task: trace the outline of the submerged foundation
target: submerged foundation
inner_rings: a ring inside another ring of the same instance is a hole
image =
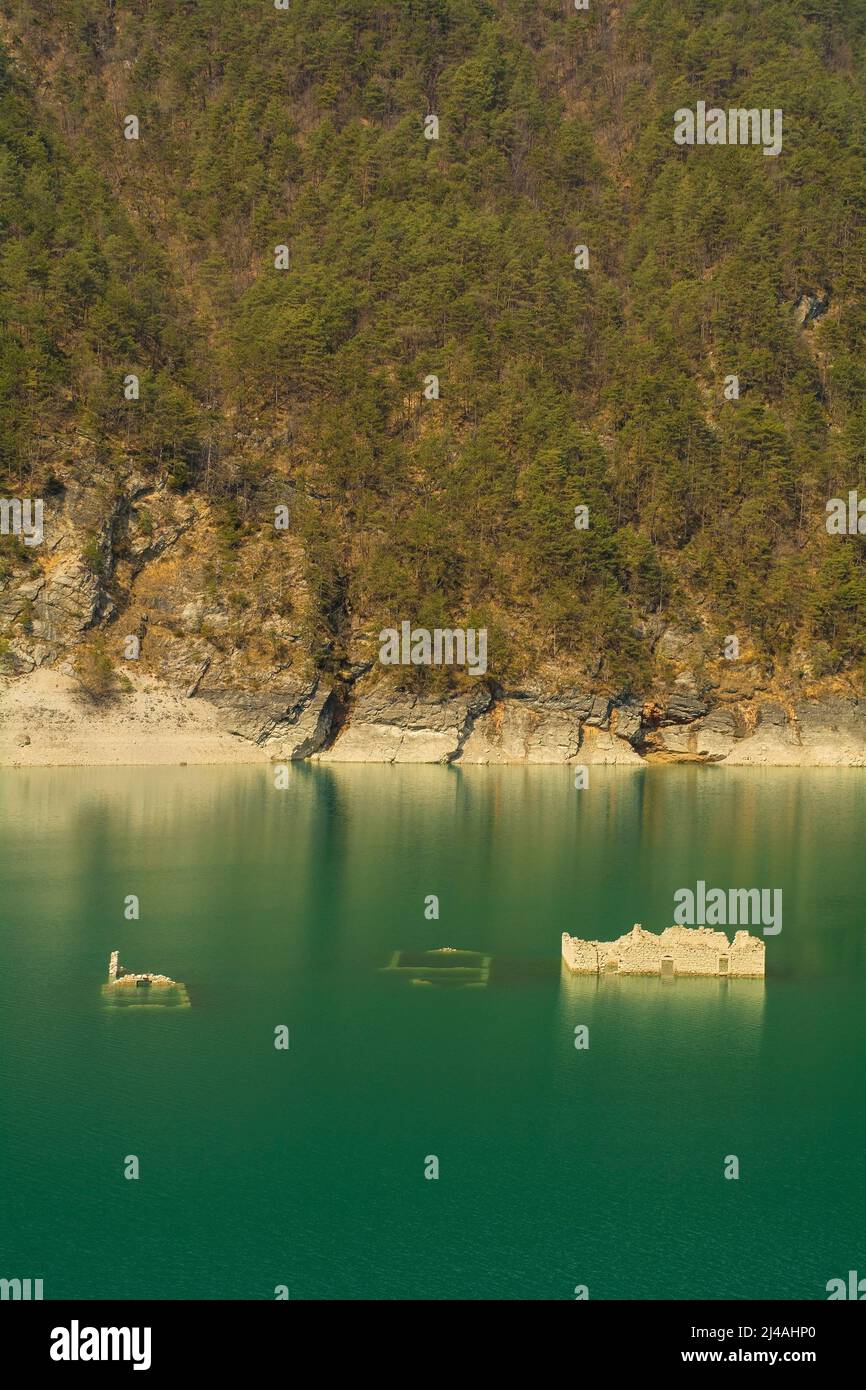
[[[491,958],[479,952],[458,949],[453,947],[443,947],[438,949],[417,951],[399,950],[394,953],[385,971],[392,971],[405,976],[414,985],[437,985],[482,987],[487,985],[490,972]]]

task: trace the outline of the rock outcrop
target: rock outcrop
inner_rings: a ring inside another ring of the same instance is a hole
[[[195,697],[211,704],[219,711],[220,721],[227,731],[266,749],[273,758],[297,760],[312,756],[328,744],[334,722],[336,701],[333,690],[315,678],[308,683],[279,679],[265,683],[260,689],[245,691],[235,686],[223,686],[206,676],[195,690]]]
[[[282,672],[243,687],[240,676],[206,660],[177,672],[184,682],[170,687],[130,665],[124,687],[101,703],[85,698],[70,669],[41,668],[0,679],[0,764],[20,765],[318,760],[329,762],[454,763],[461,766],[520,764],[641,767],[653,762],[696,762],[743,766],[866,766],[866,700],[840,696],[783,704],[778,700],[747,699],[707,709],[707,700],[691,707],[698,717],[684,722],[686,707],[680,696],[667,705],[663,696],[643,703],[592,692],[492,691],[482,681],[456,694],[434,696],[405,691],[362,670],[355,679],[337,684]]]
[[[393,690],[382,683],[359,697],[342,732],[333,745],[317,756],[323,762],[445,763],[453,761],[460,753],[476,718],[488,708],[491,698],[487,688],[480,686],[470,694],[446,698],[426,697]]]
[[[759,707],[755,731],[733,745],[723,761],[731,764],[767,766],[866,766],[866,701],[854,698],[831,697],[825,701],[805,701],[794,704],[789,712],[773,701]]]
[[[513,691],[491,700],[486,710],[475,720],[461,753],[461,763],[491,764],[520,762],[549,764],[577,761],[582,741],[582,729],[604,729],[609,722],[610,700],[592,693],[545,694],[539,691]]]
[[[318,758],[328,762],[605,765],[639,767],[648,762],[683,761],[760,766],[866,766],[866,703],[850,690],[774,680],[755,659],[721,660],[718,643],[698,621],[683,627],[653,617],[644,633],[661,667],[644,691],[600,689],[592,675],[574,684],[554,668],[524,686],[498,684],[491,676],[443,694],[406,690],[376,662],[375,643],[361,623],[339,638],[340,612],[316,662],[310,653],[309,598],[301,541],[263,530],[235,557],[205,501],[150,484],[132,471],[106,505],[109,478],[99,473],[84,483],[71,474],[46,511],[45,545],[35,554],[11,550],[0,574],[0,764],[287,760]],[[90,699],[77,677],[88,654],[93,668],[111,671],[108,700]],[[126,649],[131,639],[139,644],[133,660]]]

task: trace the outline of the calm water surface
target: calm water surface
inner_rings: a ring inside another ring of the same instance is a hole
[[[866,775],[855,770],[591,769],[591,787],[576,792],[568,769],[295,767],[279,792],[268,768],[0,771],[0,1277],[43,1277],[46,1298],[271,1298],[280,1283],[296,1298],[570,1298],[579,1283],[595,1298],[826,1298],[825,1283],[866,1259],[866,1200],[863,1193],[866,942]],[[783,889],[784,930],[769,942],[766,982],[565,980],[559,966],[560,932],[612,939],[637,921],[656,930],[671,924],[675,889],[706,883]],[[493,961],[485,988],[433,987],[382,970],[395,952],[448,945],[481,951]],[[113,947],[129,969],[161,971],[188,985],[190,1009],[106,1008],[100,991]],[[590,1050],[574,1050],[574,1026],[589,1024]],[[124,920],[126,895],[140,896],[141,920]],[[440,921],[424,918],[426,895],[439,895]],[[739,1157],[740,1180],[723,1179],[726,1155]],[[439,1157],[440,1180],[424,1180],[426,1156]],[[274,1049],[274,1029],[290,1028],[290,1050]],[[139,1158],[140,1180],[124,1179],[124,1159]]]

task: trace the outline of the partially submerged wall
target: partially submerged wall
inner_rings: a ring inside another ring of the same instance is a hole
[[[736,932],[732,943],[723,932],[704,927],[673,926],[658,934],[646,931],[637,923],[632,931],[611,942],[585,941],[562,933],[562,953],[564,962],[571,971],[582,974],[611,973],[630,975],[711,976],[728,977],[763,977],[765,972],[765,943],[744,930]]]

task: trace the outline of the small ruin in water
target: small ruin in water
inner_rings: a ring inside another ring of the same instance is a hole
[[[408,979],[413,986],[485,987],[490,975],[491,958],[479,952],[455,948],[450,946],[429,950],[412,951],[400,949],[394,953],[388,966],[383,969]]]
[[[103,997],[108,1007],[142,1006],[157,1007],[190,1007],[189,996],[185,985],[163,974],[130,972],[120,965],[119,953],[116,949],[110,955],[108,979],[102,990]]]

